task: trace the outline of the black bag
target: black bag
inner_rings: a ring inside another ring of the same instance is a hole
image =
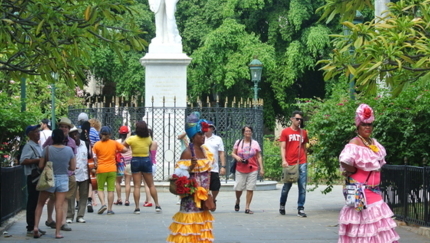
[[[32,181],[32,183],[37,183],[40,177],[42,171],[38,168],[34,168],[31,172],[30,177]]]
[[[230,171],[231,174],[235,174],[236,170],[237,161],[234,159],[233,160],[230,164],[231,164]]]

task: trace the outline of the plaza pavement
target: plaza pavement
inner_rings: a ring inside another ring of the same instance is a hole
[[[337,243],[337,224],[338,214],[343,203],[343,197],[341,191],[341,186],[335,186],[332,192],[325,195],[320,192],[322,188],[307,193],[305,209],[308,218],[297,218],[296,202],[298,193],[296,184],[291,190],[286,207],[287,211],[285,217],[278,213],[280,190],[282,185],[278,184],[276,190],[260,191],[255,191],[251,206],[254,215],[244,214],[245,192],[242,196],[240,212],[234,212],[235,197],[233,191],[221,191],[218,197],[217,210],[213,214],[215,218],[214,227],[215,242],[226,243]],[[116,215],[100,215],[96,213],[100,205],[95,208],[95,213],[86,213],[86,223],[71,223],[72,232],[62,232],[65,238],[58,240],[54,239],[55,230],[45,226],[46,212],[43,213],[41,229],[46,230],[47,234],[38,239],[26,236],[25,210],[12,219],[6,229],[8,235],[0,236],[0,242],[114,242],[128,242],[160,243],[164,242],[169,232],[168,227],[172,221],[171,217],[178,211],[177,197],[160,188],[158,195],[163,212],[157,214],[154,207],[149,208],[141,207],[141,215],[133,214],[134,204],[131,196],[131,206],[112,206]],[[430,238],[409,231],[407,227],[398,227],[397,231],[401,237],[400,242],[415,243],[430,242]],[[142,192],[141,199],[142,204],[145,196]]]

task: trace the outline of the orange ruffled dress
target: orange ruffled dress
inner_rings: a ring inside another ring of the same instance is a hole
[[[170,243],[192,243],[196,242],[209,243],[213,242],[214,238],[212,232],[214,218],[210,212],[197,207],[196,203],[194,201],[194,197],[189,196],[181,199],[180,211],[175,214],[172,218],[173,222],[169,227],[170,233],[166,241]],[[205,145],[202,145],[206,158],[198,159],[197,164],[190,175],[191,178],[195,178],[198,184],[208,190],[209,190],[210,176],[210,172],[213,161],[213,155]],[[191,165],[191,160],[181,160],[176,163],[175,167],[177,168],[182,165],[188,167]]]

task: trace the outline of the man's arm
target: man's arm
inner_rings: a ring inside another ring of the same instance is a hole
[[[285,153],[286,146],[286,142],[284,141],[282,141],[280,145],[281,154],[282,164],[281,163],[282,167],[288,167],[288,164],[285,158],[285,155],[286,151]]]
[[[219,151],[218,154],[219,154],[219,158],[221,163],[220,175],[224,175],[226,171],[225,166],[226,168],[225,155],[224,151]]]
[[[22,153],[20,159],[20,164],[24,165],[37,164],[39,163],[40,158],[36,158],[37,156],[32,149],[29,144],[25,144],[27,145],[24,145]]]

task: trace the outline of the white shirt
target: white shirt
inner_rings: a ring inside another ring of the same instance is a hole
[[[52,134],[52,130],[42,130],[40,133],[39,145],[42,146],[43,146],[45,142]]]
[[[213,162],[212,167],[211,171],[214,172],[219,173],[219,153],[220,151],[224,151],[224,145],[221,137],[218,136],[214,134],[213,133],[211,137],[207,137],[206,136],[204,145],[205,144],[213,154],[214,156],[214,164]]]
[[[80,144],[81,145],[77,146],[76,163],[75,177],[77,182],[81,182],[89,179],[88,174],[88,151],[86,145],[84,141],[80,140]]]

